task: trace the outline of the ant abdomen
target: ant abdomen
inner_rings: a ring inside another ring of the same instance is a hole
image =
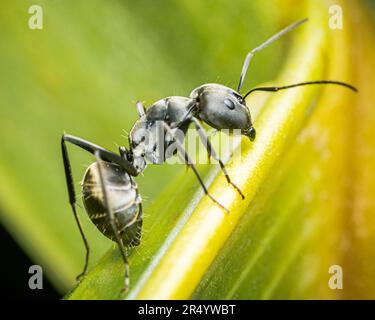
[[[124,246],[129,247],[138,245],[140,243],[142,223],[142,217],[138,216],[139,210],[138,206],[141,201],[139,194],[138,196],[136,185],[131,177],[122,169],[118,165],[111,163],[103,162],[102,169],[102,173],[107,187],[108,204],[112,210],[119,235],[122,240]],[[111,240],[116,241],[116,238],[110,225],[105,203],[102,185],[100,179],[97,161],[88,167],[83,179],[82,186],[83,202],[88,215],[99,231]]]

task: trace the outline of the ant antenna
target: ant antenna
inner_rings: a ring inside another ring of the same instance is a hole
[[[281,90],[307,85],[322,84],[333,84],[342,86],[347,88],[355,92],[359,92],[357,88],[349,84],[343,82],[337,81],[323,80],[319,80],[317,81],[311,81],[298,83],[290,85],[283,86],[277,87],[262,87],[254,88],[247,92],[243,97],[243,99],[244,99],[253,92],[256,91],[264,91],[275,92]]]
[[[304,23],[309,20],[306,18],[304,19],[299,21],[283,29],[274,35],[262,44],[254,49],[248,53],[245,59],[241,73],[239,84],[237,89],[238,93],[241,90],[246,73],[250,62],[255,53],[261,50],[273,42],[277,40],[283,35],[287,33],[300,25]]]

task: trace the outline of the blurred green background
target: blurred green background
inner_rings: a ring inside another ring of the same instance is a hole
[[[205,82],[219,82],[232,87],[236,86],[244,57],[247,52],[279,29],[281,16],[275,1],[242,1],[234,2],[221,0],[157,1],[84,0],[74,1],[2,1],[0,15],[0,221],[33,262],[42,265],[50,281],[62,294],[74,284],[74,279],[83,266],[84,248],[68,204],[60,150],[60,136],[64,132],[80,136],[115,151],[118,145],[128,145],[124,130],[129,131],[136,118],[135,103],[139,98],[148,106],[158,99],[171,95],[188,95],[192,89]],[[274,78],[283,61],[283,49],[288,43],[288,37],[256,56],[243,89]],[[151,166],[137,180],[146,208],[152,201],[184,166]],[[87,219],[81,207],[81,216],[93,250],[92,264],[112,245]],[[70,151],[77,190],[86,166],[93,158],[73,146]],[[30,5],[42,5],[43,13],[43,30],[31,30],[28,25]],[[8,268],[12,268],[10,249],[4,255]]]

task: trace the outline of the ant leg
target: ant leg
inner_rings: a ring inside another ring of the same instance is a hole
[[[93,154],[98,151],[100,156],[102,160],[110,162],[117,164],[126,171],[130,176],[136,176],[140,173],[136,169],[131,162],[130,162],[125,158],[117,154],[107,150],[86,140],[68,134],[64,134],[62,138],[63,141],[67,141]]]
[[[141,236],[142,221],[143,217],[143,213],[142,200],[140,194],[139,194],[137,185],[132,177],[130,177],[131,183],[136,192],[136,200],[135,202],[138,206],[138,211],[137,213],[132,220],[131,220],[125,225],[120,229],[117,231],[120,233],[124,231],[124,230],[128,228],[135,227],[137,228],[137,232],[135,236],[135,240],[134,242],[134,238],[129,245],[131,247],[137,245],[139,245]],[[133,232],[130,230],[129,228],[129,232]]]
[[[120,234],[117,226],[116,219],[112,210],[112,208],[109,202],[108,192],[107,187],[104,180],[102,165],[103,160],[101,158],[100,153],[97,149],[94,153],[97,160],[98,171],[100,179],[102,189],[103,193],[104,205],[107,210],[107,215],[108,221],[112,229],[112,231],[115,236],[116,242],[119,248],[125,267],[124,286],[121,291],[121,294],[125,294],[129,288],[129,266],[128,261],[126,255],[126,251],[123,244],[121,237],[118,235]]]
[[[84,233],[83,227],[81,223],[78,215],[76,209],[76,200],[75,191],[72,173],[71,166],[66,145],[64,139],[62,139],[61,142],[62,153],[65,173],[66,181],[69,197],[69,202],[71,206],[75,219],[85,246],[86,251],[85,262],[83,270],[77,277],[77,281],[80,281],[87,272],[88,265],[89,261],[90,251],[89,245],[86,237]]]
[[[194,117],[192,117],[192,121],[193,121],[196,127],[198,133],[203,144],[207,150],[209,156],[211,156],[216,160],[219,162],[221,169],[225,176],[228,183],[232,185],[235,190],[239,193],[243,200],[245,197],[237,185],[234,184],[231,180],[228,174],[224,164],[220,158],[216,153],[214,149],[211,144],[210,140],[207,135],[204,129],[198,119]]]
[[[131,176],[131,182],[134,189],[135,187],[136,192],[136,196],[138,204],[139,211],[138,212],[137,216],[137,220],[139,220],[143,218],[143,211],[142,200],[138,190],[138,186],[135,182],[133,178]]]
[[[137,111],[139,118],[140,118],[145,115],[145,109],[142,102],[138,101],[137,101],[136,105]]]
[[[221,208],[225,210],[226,212],[230,211],[222,205],[216,200],[213,197],[208,191],[204,183],[190,157],[186,151],[181,143],[174,134],[170,127],[164,122],[164,127],[166,131],[173,139],[176,144],[178,152],[183,156],[188,166],[190,166],[194,172],[206,195],[215,203]]]

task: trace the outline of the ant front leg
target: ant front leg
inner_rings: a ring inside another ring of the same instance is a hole
[[[231,184],[234,189],[239,193],[243,200],[245,197],[237,185],[232,182],[228,174],[224,164],[220,158],[216,153],[210,142],[209,138],[206,133],[203,127],[197,118],[193,117],[192,116],[192,120],[194,123],[199,136],[209,155],[219,162],[222,172],[223,172],[228,183]]]
[[[187,152],[185,150],[183,146],[176,136],[175,135],[169,126],[164,121],[164,127],[166,132],[169,134],[176,144],[177,148],[177,150],[180,154],[185,160],[188,166],[190,166],[195,174],[205,193],[209,198],[221,208],[225,210],[226,212],[230,211],[226,208],[215,199],[208,191],[201,177],[200,176],[198,171]]]
[[[101,185],[103,193],[104,206],[106,207],[108,221],[112,229],[114,235],[124,263],[125,267],[124,286],[121,291],[121,294],[126,294],[130,286],[129,267],[128,261],[126,255],[126,251],[122,240],[120,236],[120,231],[118,228],[116,218],[112,210],[111,204],[109,202],[108,189],[104,179],[102,163],[104,161],[101,159],[99,151],[95,151],[94,154],[97,160],[97,163],[100,180]]]

